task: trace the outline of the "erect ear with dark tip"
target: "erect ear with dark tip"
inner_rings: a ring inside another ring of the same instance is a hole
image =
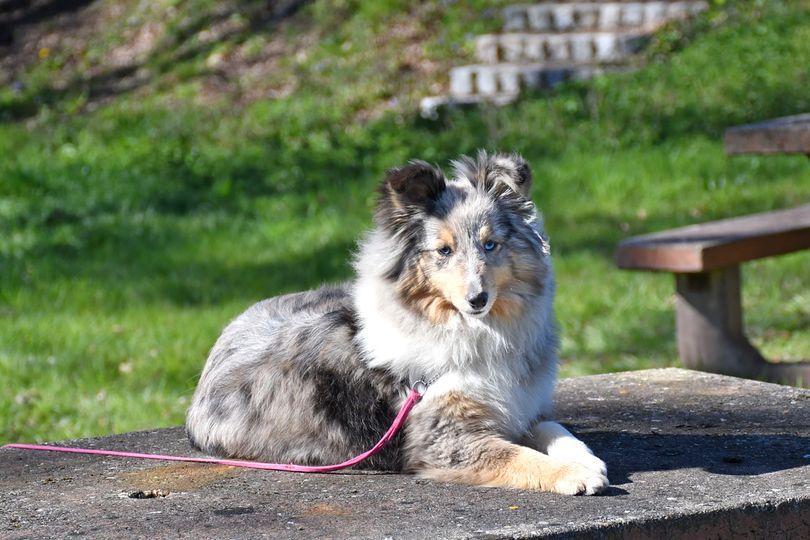
[[[479,154],[479,161],[484,161],[485,180],[484,184],[490,192],[500,193],[505,189],[511,190],[526,199],[530,199],[531,193],[532,175],[528,164],[519,154],[496,154],[488,157],[484,154]]]
[[[380,189],[380,197],[376,212],[376,217],[379,224],[390,229],[400,229],[409,223],[416,215],[432,212],[436,202],[446,188],[445,177],[439,169],[423,161],[413,161],[406,166],[389,170]]]
[[[402,203],[421,206],[436,200],[446,187],[444,176],[438,169],[423,161],[412,161],[409,165],[389,170],[386,175],[385,182],[392,192]]]
[[[511,158],[515,161],[516,179],[516,186],[519,192],[526,198],[530,198],[531,194],[532,181],[533,181],[532,173],[529,165],[522,157],[514,153]]]

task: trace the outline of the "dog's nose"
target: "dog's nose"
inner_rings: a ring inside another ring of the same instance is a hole
[[[473,309],[478,310],[482,309],[486,305],[488,298],[487,292],[482,292],[472,297],[468,297],[468,301],[470,305]]]

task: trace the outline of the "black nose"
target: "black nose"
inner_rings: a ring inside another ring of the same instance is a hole
[[[488,295],[486,292],[482,292],[477,295],[473,297],[468,298],[468,302],[473,309],[478,310],[482,309],[486,304],[488,299]]]

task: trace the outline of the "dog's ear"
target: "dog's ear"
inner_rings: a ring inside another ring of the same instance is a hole
[[[532,172],[527,162],[518,154],[498,154],[488,155],[486,151],[481,150],[475,160],[465,156],[453,162],[458,175],[465,178],[477,187],[497,197],[514,193],[530,201],[532,184]]]
[[[531,191],[533,183],[533,178],[531,169],[528,163],[523,157],[518,154],[512,154],[508,159],[513,163],[515,176],[514,179],[516,190],[527,199],[531,199]]]
[[[397,229],[412,221],[414,217],[433,212],[437,201],[446,188],[445,177],[439,169],[423,161],[412,161],[406,166],[389,170],[380,189],[380,197],[377,209],[376,216],[379,224],[386,227]]]
[[[431,206],[446,188],[445,178],[439,169],[423,161],[412,161],[406,166],[389,170],[386,175],[384,186],[388,192],[399,204],[426,207]]]
[[[484,180],[484,186],[486,190],[497,194],[503,191],[504,186],[527,199],[531,199],[532,177],[532,172],[527,162],[519,154],[496,154],[489,156],[481,152],[478,161],[482,165]]]

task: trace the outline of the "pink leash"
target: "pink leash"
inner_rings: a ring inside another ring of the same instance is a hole
[[[277,464],[242,460],[166,455],[82,448],[26,444],[8,444],[2,447],[29,450],[48,451],[121,457],[160,460],[216,464],[239,467],[267,470],[307,473],[328,473],[344,469],[355,465],[367,459],[380,451],[382,447],[392,439],[402,427],[410,411],[423,396],[416,388],[417,384],[410,391],[405,402],[398,413],[392,424],[380,440],[369,450],[353,458],[338,464],[319,466],[306,466],[290,464]]]

